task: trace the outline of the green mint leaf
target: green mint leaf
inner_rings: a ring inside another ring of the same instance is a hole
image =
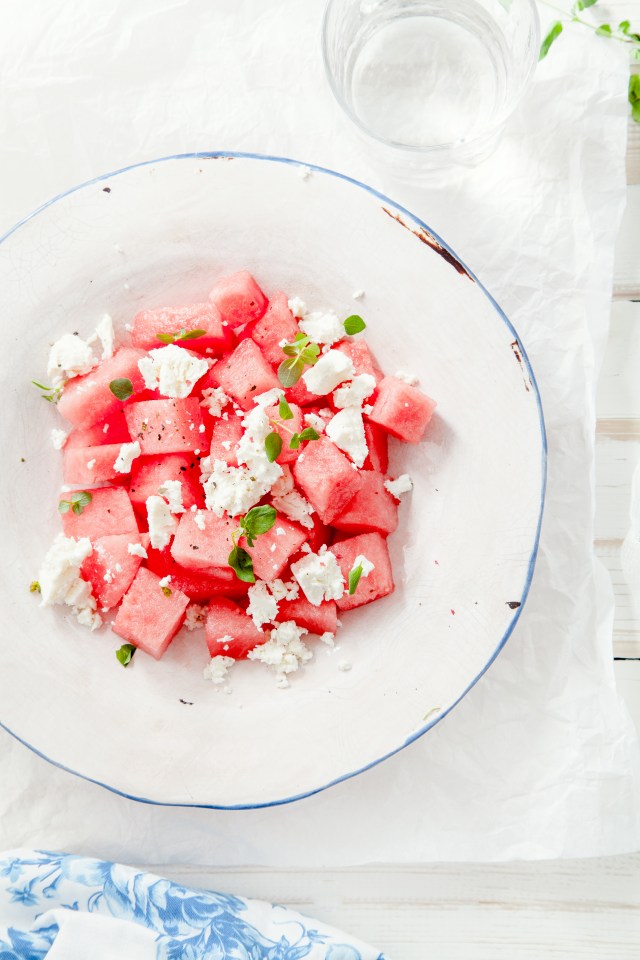
[[[228,560],[228,565],[233,569],[236,574],[237,578],[244,582],[255,583],[255,578],[251,556],[242,548],[234,546],[229,555]]]
[[[595,33],[599,36],[611,36],[612,32],[612,27],[608,24],[602,24],[596,29]]]
[[[123,644],[116,652],[116,656],[119,662],[125,667],[130,663],[137,649],[133,644]]]
[[[551,46],[563,31],[563,26],[560,21],[556,21],[552,26],[541,44],[539,55],[539,61],[545,58],[547,55]]]
[[[118,378],[113,380],[109,384],[109,389],[118,400],[125,401],[133,394],[133,383],[127,378]]]
[[[289,444],[289,448],[293,450],[299,449],[301,441],[300,438],[300,434],[294,433],[291,438]]]
[[[294,418],[294,415],[291,409],[284,396],[281,396],[279,403],[279,415],[282,420],[289,420]]]
[[[155,338],[165,344],[170,344],[174,343],[175,339],[175,334],[157,334]]]
[[[71,509],[73,513],[79,515],[83,512],[84,508],[92,502],[92,494],[87,491],[79,491],[72,494],[69,500],[61,500],[58,505],[59,512],[64,513]]]
[[[618,25],[618,30],[622,33],[626,35],[629,33],[631,25],[629,20],[623,20]]]
[[[274,507],[270,505],[263,505],[251,509],[241,520],[241,525],[247,534],[255,537],[265,533],[272,529],[277,519],[277,513]]]
[[[348,591],[349,595],[355,594],[357,588],[361,578],[363,570],[362,564],[359,564],[351,570],[348,577]]]
[[[175,339],[185,341],[196,339],[206,335],[206,330],[199,328],[191,330],[181,330],[179,336]]]
[[[66,500],[60,500],[58,504],[58,511],[62,514],[67,513],[71,507],[71,503]]]
[[[172,590],[167,586],[165,585],[161,587],[161,589],[163,593],[166,597],[170,597],[172,594]]]
[[[274,431],[267,436],[265,440],[265,449],[268,461],[272,464],[280,454],[282,449],[282,438],[278,432]]]
[[[36,593],[34,592],[40,593],[41,591],[41,587],[39,582],[34,580],[30,584],[30,585],[29,589],[31,593]]]
[[[293,387],[299,381],[304,369],[304,361],[297,357],[294,359],[289,359],[282,362],[278,368],[277,374],[280,384],[286,388]]]
[[[320,349],[316,343],[307,347],[301,352],[300,357],[304,364],[313,366],[317,361],[319,355]]]
[[[299,436],[300,440],[307,441],[312,441],[319,440],[320,436],[315,429],[308,427],[303,429]]]
[[[345,332],[351,336],[361,332],[366,328],[366,324],[360,315],[350,315],[344,322]]]
[[[285,355],[289,357],[298,357],[299,353],[298,348],[291,344],[287,344],[281,348]]]
[[[302,341],[305,341],[305,344],[309,343],[309,339],[303,332],[298,332],[294,337],[294,343],[301,344]]]

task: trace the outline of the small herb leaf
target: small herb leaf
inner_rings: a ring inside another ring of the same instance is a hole
[[[308,427],[303,429],[299,436],[300,440],[307,441],[312,441],[319,440],[320,436],[314,428]]]
[[[345,332],[351,336],[363,331],[366,327],[366,324],[360,315],[350,315],[344,322]]]
[[[301,441],[300,438],[300,434],[294,433],[291,438],[289,444],[290,449],[295,450],[299,449]]]
[[[34,592],[40,593],[41,591],[41,587],[39,582],[35,580],[30,583],[30,587],[29,588],[31,593],[36,593]]]
[[[539,60],[544,59],[547,55],[551,46],[563,31],[563,26],[560,21],[556,21],[551,27],[541,45],[539,56]]]
[[[133,394],[133,383],[127,378],[118,378],[113,380],[109,384],[109,389],[118,400],[125,401]]]
[[[187,330],[181,330],[179,335],[176,339],[184,341],[196,339],[201,337],[205,335],[207,331],[198,327],[197,329]]]
[[[58,506],[58,511],[62,514],[67,513],[71,507],[71,503],[65,499],[59,501]]]
[[[279,403],[279,415],[282,420],[289,420],[294,418],[294,415],[291,409],[284,396],[281,396]]]
[[[130,663],[137,649],[133,644],[123,644],[116,652],[116,656],[119,662],[125,667]]]
[[[286,388],[293,387],[299,381],[304,369],[304,361],[297,357],[282,362],[278,368],[278,379],[282,386]]]
[[[354,595],[355,593],[361,578],[363,570],[362,564],[359,564],[350,571],[348,579],[348,591],[349,595]]]
[[[155,338],[165,344],[172,344],[175,340],[175,336],[172,334],[157,334]]]
[[[269,505],[263,505],[251,509],[241,520],[241,525],[244,531],[254,537],[268,532],[275,524],[277,517],[277,513],[274,507]]]
[[[229,555],[228,560],[229,566],[235,571],[236,575],[242,582],[255,583],[255,576],[253,570],[253,565],[251,557],[247,551],[240,547],[234,546]]]
[[[265,440],[265,449],[268,461],[272,464],[280,454],[282,449],[282,438],[278,432],[274,431],[267,436]]]
[[[163,585],[161,588],[163,593],[166,597],[170,597],[172,595],[172,591],[170,587]]]
[[[595,33],[599,36],[611,36],[612,32],[612,27],[608,24],[602,24],[596,29]]]

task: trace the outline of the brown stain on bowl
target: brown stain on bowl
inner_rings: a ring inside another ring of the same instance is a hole
[[[465,276],[473,282],[475,282],[464,266],[431,234],[423,226],[415,230],[407,224],[399,214],[394,214],[387,208],[383,206],[382,209],[386,214],[414,235],[423,243],[428,246],[444,259],[448,263],[461,275]]]
[[[532,385],[531,381],[526,372],[522,357],[522,348],[518,340],[514,340],[511,344],[511,348],[516,359],[521,369],[522,374],[526,391],[529,393]]]

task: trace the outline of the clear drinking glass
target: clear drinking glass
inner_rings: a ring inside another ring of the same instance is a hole
[[[338,102],[381,159],[393,167],[420,174],[457,165],[473,165],[486,157],[493,149],[508,118],[519,103],[536,67],[540,41],[539,23],[535,0],[329,0],[323,24],[323,55],[329,82]]]

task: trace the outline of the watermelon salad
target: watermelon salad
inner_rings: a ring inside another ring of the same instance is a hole
[[[218,279],[205,302],[140,311],[116,338],[110,316],[105,315],[87,340],[72,332],[51,346],[46,385],[33,381],[70,427],[52,429],[53,446],[62,452],[64,484],[57,503],[63,528],[48,552],[31,590],[40,594],[42,605],[67,604],[82,624],[95,631],[108,619],[112,631],[124,641],[115,654],[125,667],[137,651],[160,660],[179,630],[203,629],[209,655],[203,676],[220,685],[236,660],[260,661],[274,671],[280,686],[313,655],[313,636],[331,647],[347,611],[386,597],[395,589],[387,542],[396,528],[400,497],[412,489],[410,476],[388,477],[388,442],[419,443],[437,405],[417,387],[417,378],[403,371],[384,375],[361,334],[367,324],[357,313],[342,320],[332,311],[309,311],[301,300],[276,291],[269,300],[247,270]]]

